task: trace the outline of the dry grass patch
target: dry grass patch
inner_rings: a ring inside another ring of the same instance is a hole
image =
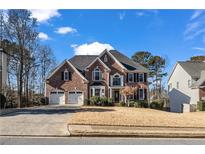
[[[182,114],[178,113],[174,113],[156,110],[150,109],[137,108],[119,107],[83,107],[81,112],[79,112],[75,113],[73,117],[69,120],[69,124],[78,124],[97,125],[95,124],[102,125],[110,125],[131,126],[155,126],[176,127],[205,127],[205,112],[200,112],[184,113]]]

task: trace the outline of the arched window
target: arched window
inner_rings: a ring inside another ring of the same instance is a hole
[[[113,76],[113,86],[120,86],[121,84],[121,79],[120,75],[117,74]]]
[[[102,74],[101,70],[97,67],[96,67],[93,72],[93,79],[94,81],[98,81],[102,80]]]

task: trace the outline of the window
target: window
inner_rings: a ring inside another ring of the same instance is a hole
[[[100,98],[100,93],[101,89],[96,88],[95,91],[95,96],[99,96]]]
[[[179,89],[179,82],[177,82],[176,85],[177,89]]]
[[[64,80],[67,81],[69,80],[69,73],[66,69],[64,72]]]
[[[191,80],[188,80],[188,88],[192,87],[191,86]]]
[[[134,74],[132,73],[128,73],[128,82],[133,82],[134,78]]]
[[[139,100],[144,100],[144,89],[139,89]]]
[[[144,74],[143,73],[139,73],[139,82],[144,82]]]
[[[90,88],[91,96],[91,97],[96,96],[101,97],[105,96],[105,87],[103,86],[99,86],[95,87],[96,86]]]
[[[104,57],[104,62],[108,62],[108,59],[106,54]]]
[[[113,78],[113,86],[120,86],[121,84],[121,77],[119,75],[115,75]]]
[[[97,67],[93,72],[93,80],[96,81],[102,80],[102,74],[99,68]]]

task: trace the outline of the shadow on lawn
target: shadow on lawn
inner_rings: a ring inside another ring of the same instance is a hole
[[[94,108],[51,108],[35,109],[28,109],[30,108],[24,109],[18,109],[14,112],[2,115],[0,117],[5,117],[21,115],[35,115],[46,114],[50,115],[55,114],[60,114],[60,115],[69,113],[73,114],[71,113],[84,112],[105,112],[116,111],[113,109],[98,108],[92,107]]]

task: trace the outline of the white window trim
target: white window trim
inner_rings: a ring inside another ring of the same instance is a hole
[[[144,96],[144,88],[140,88],[139,91],[139,100],[144,100],[145,96]],[[141,99],[140,96],[140,90],[142,90],[143,92],[143,97]]]
[[[121,75],[117,73],[113,75],[111,75],[111,86],[113,86],[113,79],[114,79],[116,75],[118,75],[121,81],[120,85],[117,86],[123,86],[124,85],[123,80],[123,78],[124,80],[123,75]],[[115,84],[115,86],[116,86],[116,85]]]
[[[92,91],[92,96],[95,96],[95,91],[96,89],[100,89],[100,97],[104,97],[105,96],[105,86],[92,86],[90,87],[90,95]],[[104,93],[102,93],[102,90],[104,90]],[[91,89],[93,90],[91,91]],[[91,96],[91,95],[90,96]]]
[[[138,77],[139,82],[144,82],[144,73],[138,73]],[[139,76],[142,75],[142,81],[140,81],[140,77]]]
[[[128,83],[133,83],[134,81],[134,73],[128,73]],[[129,75],[132,75],[132,81],[129,80]]]
[[[102,72],[99,68],[98,65],[92,72],[92,80],[95,81],[102,81]],[[96,80],[95,77],[95,72],[99,72],[99,80]],[[96,71],[96,69],[99,69],[99,71]]]
[[[104,57],[104,62],[108,62],[108,59],[106,53]]]
[[[68,81],[69,79],[69,73],[67,69],[64,71],[64,80],[64,81]],[[65,74],[68,73],[67,77],[68,76],[67,80],[65,77],[66,75]]]

